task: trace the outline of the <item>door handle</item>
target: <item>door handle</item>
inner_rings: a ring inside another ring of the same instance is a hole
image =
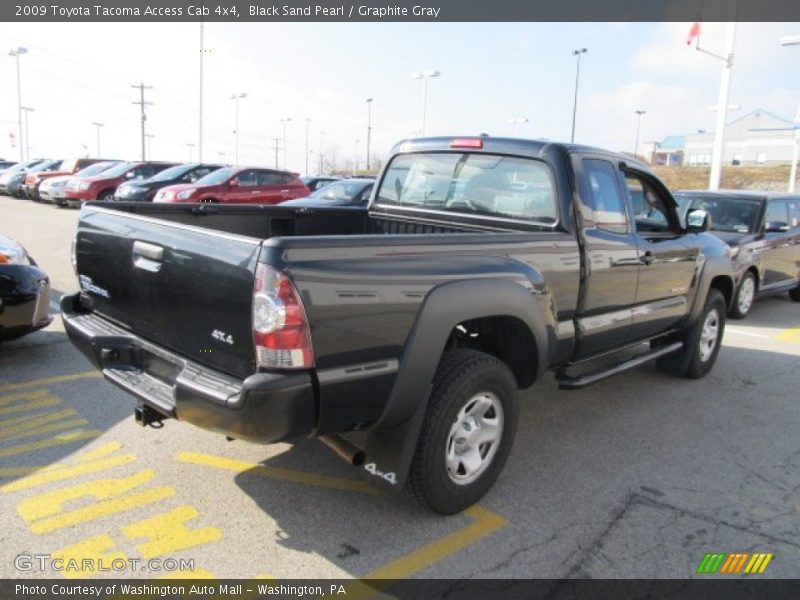
[[[256,190],[249,192],[252,194],[258,194],[261,192],[257,190]]]
[[[281,193],[288,193],[291,191],[288,189],[285,189],[281,190]]]
[[[652,264],[655,260],[655,256],[650,251],[646,251],[640,258],[641,262],[646,265],[648,265]]]
[[[133,245],[133,251],[132,251],[134,267],[140,269],[154,273],[159,273],[162,263],[164,248],[157,245],[139,241],[135,241]]]

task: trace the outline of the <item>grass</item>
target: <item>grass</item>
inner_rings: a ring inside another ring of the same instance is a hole
[[[723,166],[721,188],[728,189],[763,190],[778,192],[787,192],[791,165],[749,166]],[[664,181],[671,190],[688,189],[708,189],[710,167],[687,166],[676,166],[668,167],[658,166],[653,169],[659,177]]]

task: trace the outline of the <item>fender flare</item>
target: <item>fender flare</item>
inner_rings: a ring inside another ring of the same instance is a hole
[[[424,300],[404,347],[396,380],[383,414],[368,430],[364,446],[366,457],[365,469],[383,483],[396,490],[401,488],[408,474],[427,409],[433,379],[450,333],[459,323],[476,318],[510,316],[519,319],[532,333],[537,352],[537,380],[549,364],[549,339],[553,339],[548,330],[553,328],[552,297],[542,281],[535,283],[532,289],[510,280],[481,279],[446,283],[433,289]]]

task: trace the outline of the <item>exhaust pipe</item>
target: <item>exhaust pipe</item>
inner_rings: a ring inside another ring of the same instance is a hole
[[[366,457],[364,450],[347,440],[336,434],[323,434],[317,438],[330,448],[341,458],[347,462],[352,466],[360,466],[365,463]]]

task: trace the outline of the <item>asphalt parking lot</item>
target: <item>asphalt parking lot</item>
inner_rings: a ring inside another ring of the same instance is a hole
[[[100,378],[67,340],[58,319],[46,330],[0,346],[0,507],[5,521],[0,537],[0,578],[46,575],[17,570],[14,558],[22,553],[72,557],[193,559],[195,575],[224,578],[434,577],[438,578],[691,577],[706,553],[761,552],[775,555],[761,577],[798,577],[800,561],[800,405],[798,393],[800,360],[800,306],[784,295],[759,301],[747,321],[729,321],[721,354],[712,374],[699,382],[671,378],[647,366],[576,392],[559,391],[550,376],[525,393],[516,445],[502,476],[481,503],[461,515],[445,518],[420,509],[408,495],[386,496],[314,439],[267,447],[227,441],[223,437],[171,420],[161,429],[143,429],[133,422],[133,399]],[[20,241],[50,275],[55,295],[76,288],[68,252],[79,212],[0,196],[0,232]],[[59,573],[71,577],[98,576],[92,572]],[[133,578],[166,574],[135,570]]]

